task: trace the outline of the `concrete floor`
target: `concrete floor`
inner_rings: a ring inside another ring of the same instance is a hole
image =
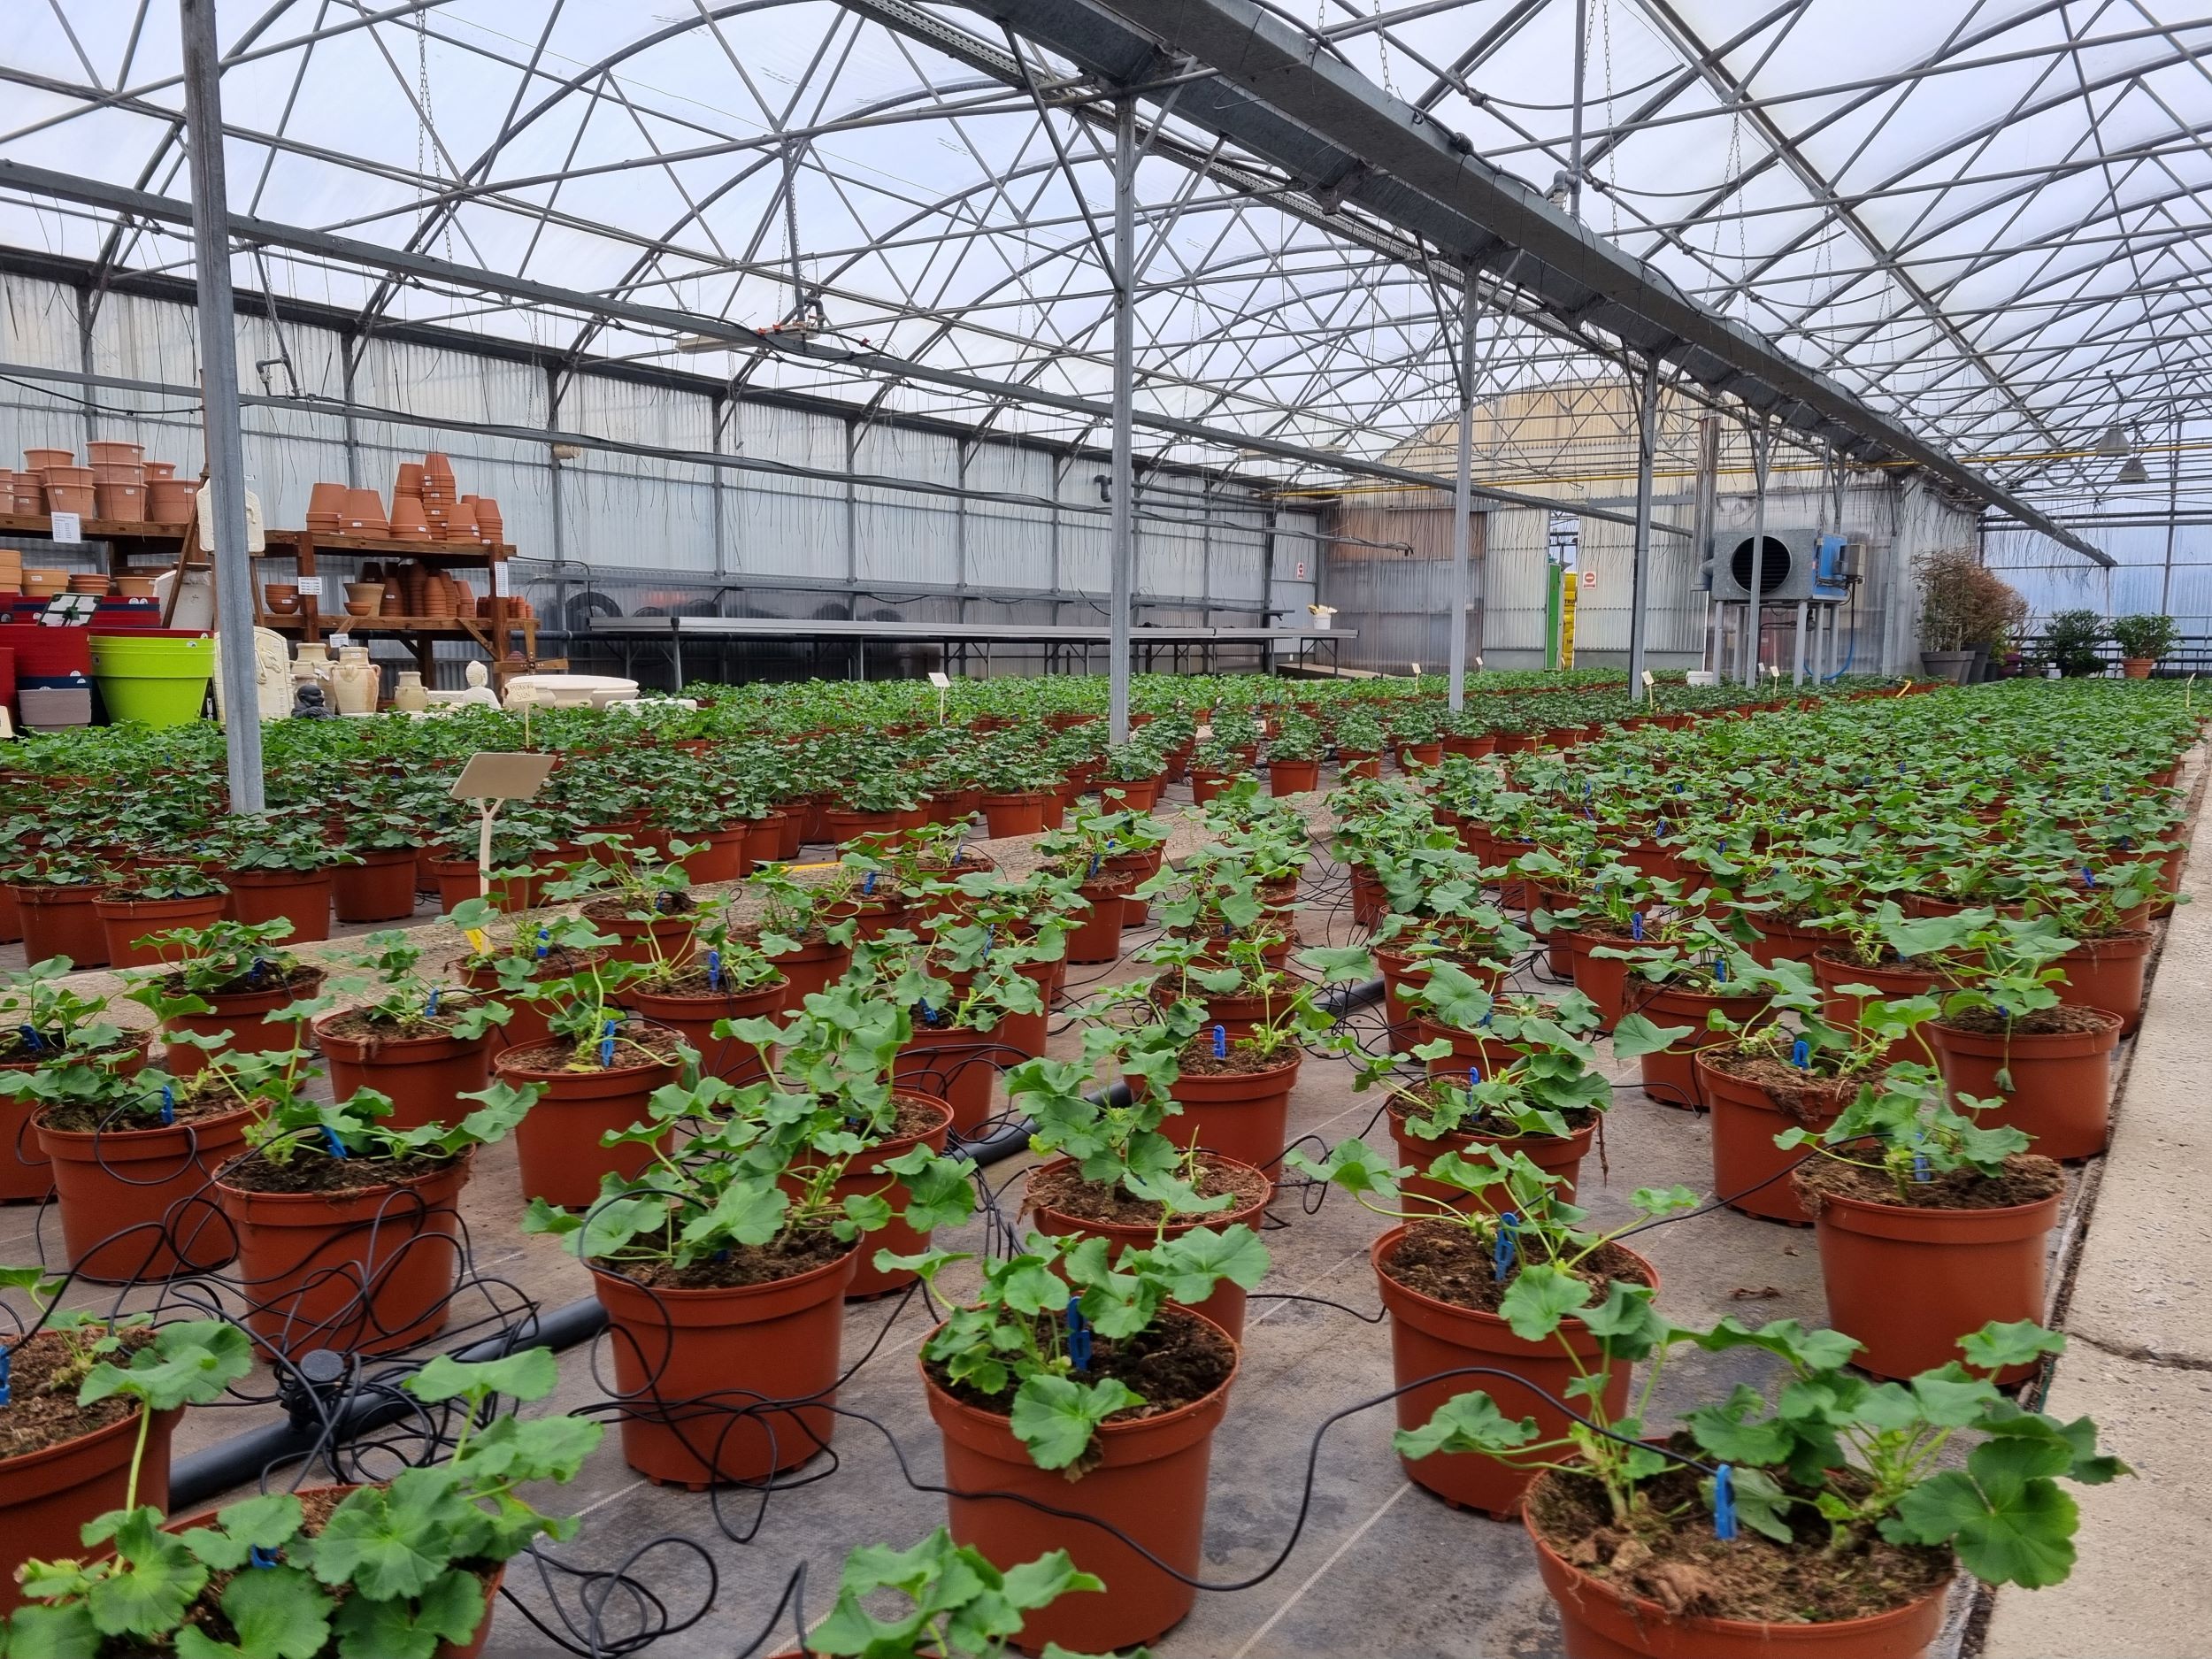
[[[1451,1509],[1406,1481],[1391,1450],[1387,1405],[1347,1418],[1323,1442],[1309,1503],[1304,1473],[1313,1432],[1325,1417],[1392,1386],[1390,1356],[1366,1247],[1387,1224],[1336,1192],[1286,1193],[1268,1216],[1273,1270],[1252,1301],[1241,1371],[1214,1448],[1204,1573],[1210,1583],[1251,1586],[1202,1595],[1192,1617],[1155,1646],[1164,1659],[1234,1659],[1348,1652],[1384,1658],[1556,1654],[1558,1627],[1520,1528]],[[708,1593],[707,1558],[719,1584],[701,1622],[651,1646],[668,1659],[741,1655],[803,1566],[807,1622],[828,1613],[843,1553],[856,1543],[909,1544],[943,1520],[942,1500],[909,1489],[885,1433],[922,1482],[941,1477],[939,1447],[915,1371],[916,1350],[933,1322],[918,1297],[850,1307],[844,1356],[855,1371],[838,1403],[879,1422],[843,1421],[835,1452],[798,1472],[813,1484],[772,1494],[694,1494],[652,1486],[626,1469],[612,1432],[557,1505],[584,1517],[580,1537],[548,1553],[583,1572],[631,1569],[679,1621],[693,1615]],[[1684,1323],[1791,1317],[1818,1325],[1826,1317],[1812,1233],[1723,1210],[1660,1226],[1632,1242],[1660,1270],[1663,1306]],[[521,1237],[512,1148],[486,1152],[464,1201],[484,1291],[467,1292],[456,1320],[488,1317],[523,1296],[550,1308],[589,1294],[588,1275],[548,1240]],[[1650,1102],[1609,1056],[1609,1073],[1627,1080],[1583,1178],[1580,1199],[1602,1226],[1628,1215],[1625,1195],[1638,1186],[1712,1187],[1705,1120]],[[1389,1153],[1373,1095],[1353,1095],[1343,1064],[1308,1061],[1292,1102],[1292,1133],[1326,1144],[1356,1133]],[[2119,1451],[2149,1463],[2176,1451],[2144,1446],[2164,1420],[2203,1410],[2207,1378],[2167,1371],[2129,1422],[2110,1425]],[[1691,1353],[1671,1360],[1657,1415],[1760,1374],[1757,1357]],[[1302,923],[1309,943],[1348,936],[1344,872],[1318,857],[1309,874]],[[273,1406],[244,1404],[189,1412],[176,1441],[180,1454],[273,1417]],[[541,1409],[576,1409],[603,1400],[603,1346],[565,1356],[560,1392]],[[501,1602],[487,1651],[489,1659],[555,1651],[514,1608]],[[36,1210],[0,1210],[0,1262],[33,1259]],[[557,1625],[547,1587],[518,1563],[508,1589]],[[987,1171],[1009,1213],[1018,1203],[1026,1153]],[[2174,1308],[2185,1351],[2200,1354],[2208,1325],[2196,1304]],[[2005,1640],[1991,1646],[2008,1659],[2047,1652],[2123,1651],[2112,1645],[2064,1650]],[[606,1602],[610,1638],[633,1631],[628,1601],[618,1593]],[[1964,1595],[1938,1653],[1959,1652],[1969,1608]],[[980,1220],[938,1239],[946,1248],[980,1248]],[[1381,1040],[1381,1012],[1368,1008],[1351,1021],[1372,1047]],[[789,1650],[796,1630],[788,1608],[763,1654]],[[2142,1508],[2147,1481],[2099,1501]],[[553,1588],[578,1617],[578,1581],[556,1579]],[[2070,1363],[2060,1372],[2061,1396],[2093,1374]],[[1064,1019],[1054,1052],[1072,1055],[1080,1041]],[[1094,985],[1133,972],[1133,964],[1088,972]],[[1995,1637],[2005,1638],[2010,1609],[2001,1603]],[[2192,952],[2198,983],[2212,952]],[[2078,1171],[2070,1179],[2069,1206],[2084,1192]],[[1340,1309],[1274,1298],[1322,1297]],[[2130,1653],[2205,1652],[2146,1646]],[[2212,1295],[2212,1276],[2189,1288]]]

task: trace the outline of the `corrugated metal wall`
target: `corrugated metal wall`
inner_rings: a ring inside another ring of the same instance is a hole
[[[738,397],[733,400],[586,371],[554,379],[546,367],[434,344],[376,338],[364,348],[353,378],[350,423],[342,338],[334,330],[241,314],[237,331],[243,391],[330,401],[331,410],[248,405],[243,415],[249,480],[273,527],[300,525],[314,482],[339,480],[388,492],[399,463],[435,449],[450,457],[462,491],[496,498],[519,557],[515,577],[549,624],[576,611],[1076,624],[1102,621],[1109,580],[1103,460]],[[0,273],[0,363],[142,380],[167,389],[144,391],[21,378],[0,379],[0,465],[31,446],[82,447],[92,437],[135,441],[188,474],[201,468],[195,312],[171,299],[109,294],[98,306],[85,362],[75,290],[39,278]],[[1312,602],[1320,559],[1318,512],[1276,510],[1256,492],[1164,468],[1141,480],[1136,589],[1140,623],[1249,626]],[[592,449],[558,462],[537,434],[550,429],[672,455]],[[997,500],[845,481],[847,472],[1024,499]],[[803,672],[816,657],[780,649],[756,653],[762,672]],[[993,666],[1035,669],[1036,658],[1002,649]],[[706,459],[719,454],[762,465],[741,470]]]

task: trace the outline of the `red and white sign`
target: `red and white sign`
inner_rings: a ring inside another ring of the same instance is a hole
[[[1586,589],[1594,589],[1597,585],[1597,573],[1594,569],[1585,569],[1579,572],[1579,579],[1581,587]]]
[[[1302,560],[1295,563],[1294,580],[1306,580],[1307,571],[1307,566],[1305,562]]]

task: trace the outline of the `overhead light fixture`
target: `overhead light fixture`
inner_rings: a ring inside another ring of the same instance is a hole
[[[720,337],[703,334],[693,334],[680,337],[675,343],[676,349],[680,353],[695,354],[717,350],[735,349],[734,342]]]
[[[2129,455],[2132,447],[2129,433],[2124,426],[2115,421],[2106,427],[2097,444],[2097,452],[2101,457],[2116,457]]]
[[[2140,456],[2131,456],[2116,474],[2116,482],[2122,484],[2141,484],[2149,482],[2149,476],[2144,461]]]

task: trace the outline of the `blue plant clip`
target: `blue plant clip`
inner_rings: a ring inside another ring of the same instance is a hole
[[[434,987],[429,993],[426,1012],[427,1017],[435,1018],[438,1012],[442,992],[440,988]]]
[[[1065,1318],[1069,1334],[1069,1352],[1071,1362],[1077,1370],[1089,1371],[1092,1356],[1092,1331],[1079,1311],[1079,1296],[1071,1296],[1066,1307]]]
[[[348,1156],[347,1151],[334,1129],[329,1125],[325,1125],[322,1131],[327,1150],[332,1156],[342,1160]]]
[[[2096,885],[2095,879],[2092,871],[2085,865],[2081,871],[2083,884],[2085,888],[2093,888]]]
[[[599,1060],[603,1070],[612,1068],[616,1041],[617,1021],[611,1018],[605,1022],[599,1047]]]
[[[1090,856],[1087,876],[1087,879],[1097,878],[1102,861],[1100,855],[1094,853]]]
[[[1515,1231],[1517,1225],[1517,1215],[1514,1212],[1502,1212],[1499,1217],[1498,1228],[1494,1243],[1494,1278],[1502,1284],[1513,1266],[1516,1256]]]
[[[982,955],[986,959],[989,956],[995,946],[995,924],[986,924],[985,937]]]
[[[1792,1064],[1801,1070],[1808,1070],[1809,1064],[1809,1041],[1801,1037],[1793,1041],[1792,1051]]]
[[[249,1565],[254,1569],[273,1569],[279,1564],[277,1554],[274,1550],[251,1545],[249,1555]]]
[[[159,1120],[165,1125],[173,1125],[175,1120],[173,1088],[172,1085],[165,1083],[161,1087],[162,1100]]]
[[[708,954],[708,979],[710,990],[720,990],[722,968],[719,950],[710,949]]]
[[[1225,1058],[1227,1042],[1225,1024],[1216,1024],[1213,1028],[1213,1045],[1214,1054],[1217,1058]]]
[[[11,1403],[12,1348],[0,1348],[0,1405]]]
[[[949,864],[949,867],[959,865],[964,854],[964,846],[958,846],[955,848]]]
[[[1631,923],[1632,937],[1634,941],[1640,941],[1644,939],[1644,917],[1641,910],[1632,913]]]
[[[1479,1064],[1470,1064],[1468,1078],[1468,1085],[1471,1089],[1480,1084],[1483,1079]]]
[[[1714,1494],[1714,1519],[1717,1538],[1724,1541],[1734,1540],[1738,1531],[1732,1465],[1724,1463],[1716,1466]]]
[[[549,933],[548,927],[541,926],[537,932],[537,940],[534,954],[536,959],[543,960],[549,953]]]
[[[1724,959],[1717,960],[1715,966],[1715,976],[1717,983],[1727,983],[1729,976],[1727,962]]]
[[[34,1052],[42,1052],[46,1045],[34,1026],[27,1024],[18,1027]]]

